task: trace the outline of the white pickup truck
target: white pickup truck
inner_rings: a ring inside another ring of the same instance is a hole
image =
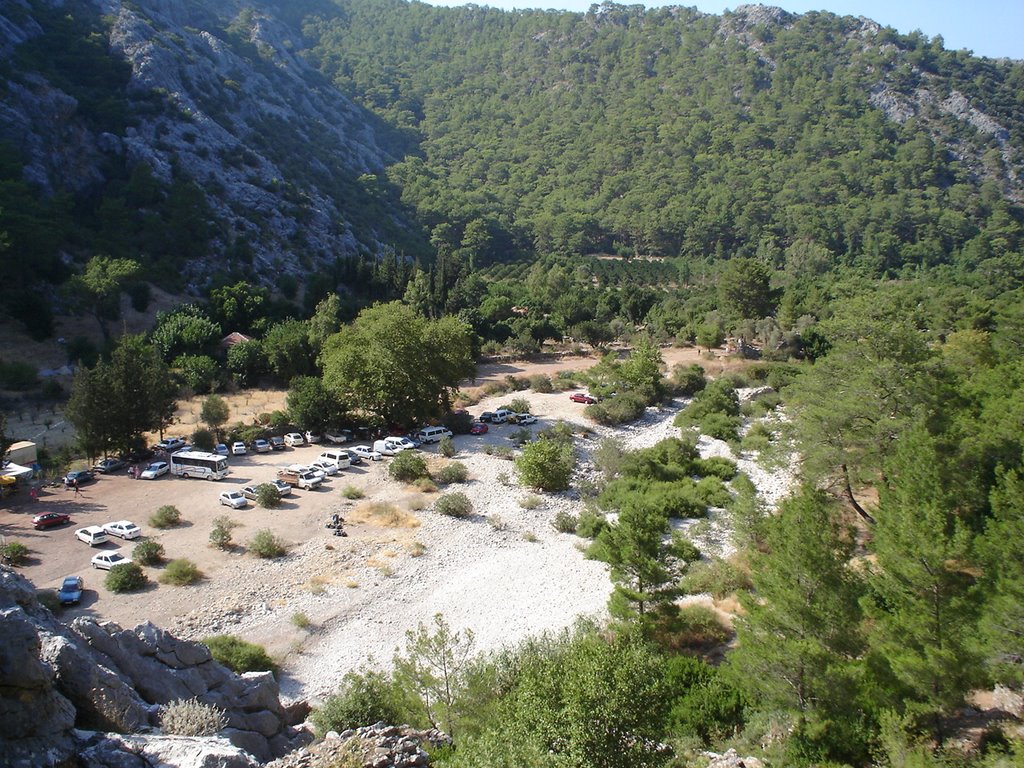
[[[279,479],[293,486],[308,490],[312,490],[318,488],[322,485],[322,479],[312,472],[302,472],[302,473],[286,470],[282,470],[277,473]]]

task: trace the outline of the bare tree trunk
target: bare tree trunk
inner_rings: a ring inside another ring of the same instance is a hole
[[[847,465],[844,462],[841,466],[843,475],[844,485],[844,494],[851,505],[858,514],[868,523],[873,524],[877,521],[858,503],[853,494],[850,478]]]

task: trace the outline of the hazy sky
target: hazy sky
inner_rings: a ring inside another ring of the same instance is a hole
[[[776,5],[792,12],[801,13],[812,10],[829,11],[841,15],[865,16],[905,34],[917,29],[930,37],[942,35],[946,49],[968,49],[980,56],[1024,59],[1024,0],[821,0],[817,2],[805,2],[801,0],[781,0],[763,5]],[[476,5],[506,8],[555,8],[574,11],[587,11],[593,0],[479,0]],[[695,7],[704,12],[720,14],[727,8],[732,9],[744,2],[726,4],[719,0],[678,0],[671,2],[648,0],[642,4],[650,7],[672,5]],[[425,0],[434,5],[456,6],[466,4],[464,0]],[[630,5],[629,0],[620,0],[619,4]]]

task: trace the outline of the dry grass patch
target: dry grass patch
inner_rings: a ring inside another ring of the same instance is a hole
[[[366,562],[367,565],[377,570],[383,577],[391,577],[394,573],[394,568],[392,564],[384,561],[374,555],[369,558]]]
[[[419,557],[426,553],[426,547],[422,542],[416,541],[411,541],[406,546],[406,550],[411,557]]]
[[[423,494],[417,494],[407,499],[406,504],[410,511],[420,511],[424,509],[428,506],[428,502]]]
[[[371,502],[357,506],[349,515],[349,523],[363,523],[390,528],[414,528],[419,527],[421,523],[418,518],[392,504],[381,502]]]

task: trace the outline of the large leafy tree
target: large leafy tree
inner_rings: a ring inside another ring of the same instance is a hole
[[[352,325],[327,339],[321,356],[325,385],[351,406],[377,415],[388,422],[410,426],[426,418],[439,416],[449,410],[453,393],[461,380],[473,375],[474,369],[471,353],[471,330],[456,318],[429,320],[419,315],[410,307],[393,301],[363,310]]]
[[[105,340],[110,338],[107,321],[117,319],[120,308],[119,300],[121,291],[127,282],[133,279],[138,275],[141,268],[138,262],[128,259],[97,255],[90,259],[80,275],[75,276],[68,284],[71,294],[79,300],[94,315]]]
[[[75,426],[79,441],[86,452],[93,456],[109,451],[126,452],[135,446],[142,432],[163,429],[174,406],[176,390],[169,370],[154,348],[140,336],[124,336],[118,342],[109,359],[100,361],[93,369],[81,369],[76,373],[66,411],[67,418]]]

